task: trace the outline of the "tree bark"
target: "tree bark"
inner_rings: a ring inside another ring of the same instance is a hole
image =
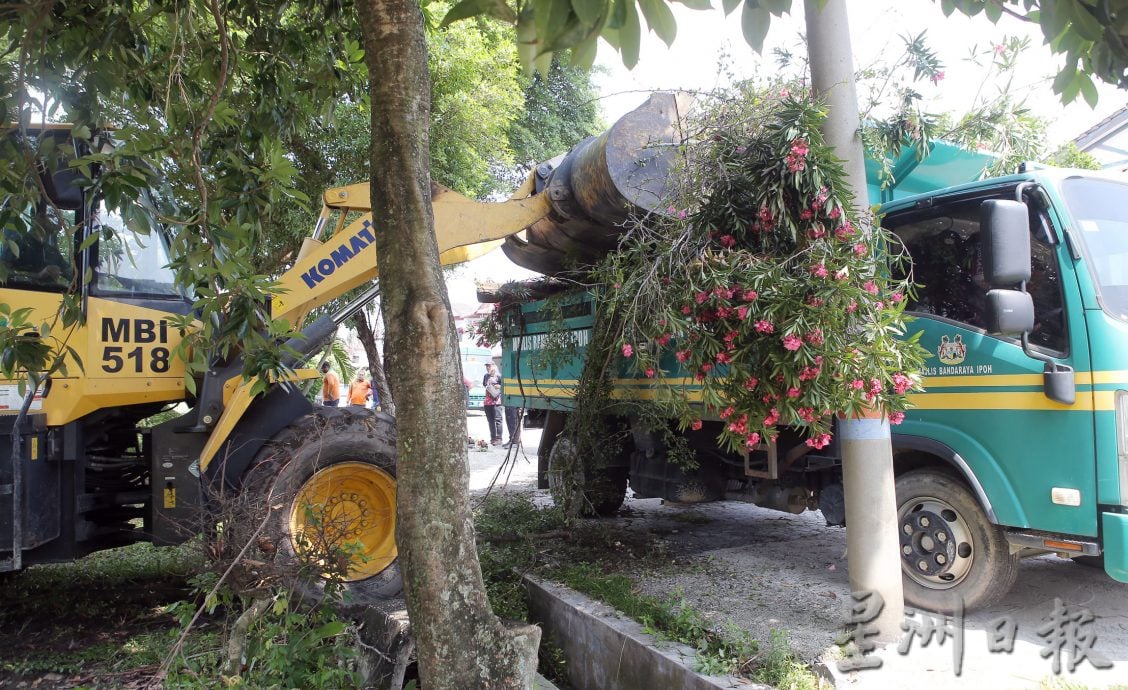
[[[375,389],[381,404],[382,411],[394,416],[395,412],[394,400],[391,394],[379,349],[376,344],[376,337],[374,328],[368,318],[367,312],[362,310],[353,317],[353,322],[358,332],[358,337],[365,350],[368,359],[372,385]]]
[[[421,686],[430,689],[531,687],[541,630],[528,624],[508,629],[491,611],[477,556],[469,501],[464,399],[455,329],[440,266],[430,196],[428,129],[430,90],[421,10],[417,0],[362,0],[357,3],[369,73],[372,110],[372,209],[381,231],[375,236],[382,288],[381,308],[386,330],[386,370],[397,405],[398,498],[396,535],[405,582],[405,595],[417,647]]]

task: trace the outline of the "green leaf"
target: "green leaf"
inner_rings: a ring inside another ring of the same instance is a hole
[[[712,9],[712,0],[674,0],[690,9],[697,10],[708,10]]]
[[[589,71],[592,67],[597,54],[598,40],[598,33],[596,32],[573,48],[571,55],[572,65],[584,71]]]
[[[792,0],[760,0],[759,5],[767,10],[773,15],[778,17],[791,11],[792,4]]]
[[[513,9],[508,6],[503,0],[464,0],[452,8],[444,17],[439,28],[445,28],[454,22],[484,14],[510,23],[516,22],[517,16]]]
[[[641,38],[641,28],[638,14],[633,0],[627,0],[626,5],[626,15],[619,35],[620,43],[620,50],[624,65],[631,70],[638,63]]]
[[[343,633],[346,629],[346,624],[340,620],[327,623],[313,631],[314,638],[323,639],[334,637]]]
[[[676,21],[666,0],[639,0],[640,6],[650,29],[656,33],[669,47],[676,38]]]
[[[1103,28],[1099,22],[1088,10],[1084,3],[1078,2],[1067,2],[1063,4],[1070,8],[1069,17],[1071,21],[1073,30],[1077,32],[1083,39],[1090,41],[1099,41],[1103,33]]]
[[[1002,5],[994,2],[988,2],[985,8],[985,13],[987,17],[993,24],[997,24],[1002,15]]]
[[[724,12],[726,16],[730,14],[738,7],[742,4],[742,0],[722,0],[722,5]]]
[[[575,14],[582,23],[590,27],[601,21],[605,10],[608,4],[607,0],[571,0],[571,5]]]
[[[741,20],[744,37],[749,46],[758,53],[762,52],[764,40],[770,26],[771,16],[768,11],[760,7],[756,7],[750,2],[746,0]]]
[[[1089,75],[1079,71],[1077,78],[1080,85],[1080,91],[1087,104],[1092,108],[1096,106],[1098,102],[1098,93],[1095,85]]]

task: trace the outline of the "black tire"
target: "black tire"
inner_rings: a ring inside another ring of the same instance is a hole
[[[342,604],[346,608],[359,607],[398,595],[403,589],[395,543],[395,425],[391,416],[357,407],[340,408],[321,408],[291,424],[261,449],[246,477],[244,494],[249,495],[256,527],[264,517],[267,521],[258,541],[262,558],[270,560],[283,583],[311,603],[324,598],[325,572],[335,567],[312,564],[300,553],[314,543],[331,545],[317,550],[333,552],[343,542],[356,557],[340,555],[335,568],[343,580]]]
[[[628,477],[628,467],[605,467],[594,470],[585,466],[583,459],[578,456],[573,441],[563,435],[555,440],[548,458],[548,478],[549,490],[556,504],[570,514],[592,517],[606,517],[615,515],[625,500]]]
[[[545,417],[545,421],[538,450],[538,489],[549,489],[549,460],[552,448],[563,429],[567,418],[566,413],[559,411],[547,411]]]
[[[1018,570],[1018,554],[1012,554],[1002,528],[991,523],[973,495],[959,478],[938,469],[919,469],[897,476],[896,487],[904,596],[906,606],[941,613],[952,613],[962,600],[965,611],[989,606],[1004,596],[1014,584]]]

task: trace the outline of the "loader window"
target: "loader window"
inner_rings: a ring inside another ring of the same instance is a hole
[[[977,328],[985,328],[984,311],[988,286],[982,275],[979,229],[979,208],[983,198],[974,198],[923,211],[916,211],[887,219],[886,224],[903,242],[912,260],[912,280],[917,286],[917,294],[909,301],[908,310],[952,320]],[[1032,278],[1026,285],[1035,306],[1035,328],[1029,335],[1030,343],[1060,354],[1068,351],[1060,272],[1054,247],[1046,244],[1044,225],[1049,223],[1049,219],[1035,209],[1030,209]]]
[[[119,214],[109,210],[103,204],[99,209],[95,230],[101,235],[97,245],[97,261],[93,291],[97,295],[124,295],[140,297],[180,296],[181,292],[176,286],[174,273],[171,268],[167,244],[164,236],[158,230],[145,235],[134,232],[126,227]]]
[[[62,210],[42,202],[35,208],[28,208],[13,222],[6,224],[0,249],[0,286],[40,290],[65,290],[74,277],[73,246],[68,228],[75,225],[75,211]]]

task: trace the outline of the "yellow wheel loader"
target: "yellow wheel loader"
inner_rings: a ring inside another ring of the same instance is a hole
[[[74,167],[66,164],[86,153],[64,126],[32,133],[55,140],[51,150],[67,152],[61,164],[42,167],[43,198],[35,209],[0,207],[0,218],[21,217],[29,231],[13,234],[7,221],[0,257],[0,325],[50,323],[64,299],[79,299],[82,320],[69,328],[57,325],[40,338],[67,365],[49,376],[30,403],[23,394],[27,380],[0,380],[0,572],[75,558],[92,551],[147,540],[162,545],[180,543],[204,527],[208,505],[236,495],[259,507],[253,516],[261,550],[276,560],[295,560],[320,540],[347,547],[346,587],[353,602],[392,595],[399,589],[395,537],[395,424],[391,416],[369,410],[315,407],[294,382],[279,382],[253,396],[238,355],[213,365],[186,391],[184,363],[173,354],[182,337],[171,324],[173,315],[193,315],[193,299],[177,288],[171,268],[167,227],[148,236],[134,235],[103,199],[93,198]],[[664,175],[680,137],[676,125],[683,101],[659,94],[600,136],[585,141],[566,157],[538,167],[508,202],[480,203],[433,184],[432,199],[442,263],[457,263],[479,256],[507,241],[506,252],[530,268],[558,270],[571,258],[592,250],[592,238],[626,217],[629,206],[646,209],[658,201],[652,177]],[[278,278],[279,288],[270,307],[272,317],[297,324],[301,332],[287,344],[306,358],[318,350],[345,319],[373,299],[378,272],[374,242],[381,225],[371,217],[367,184],[328,190],[312,236],[306,239],[292,266]],[[307,322],[309,312],[366,285],[371,287],[337,313]],[[151,427],[138,424],[183,402],[189,409],[185,414]],[[290,362],[302,379],[318,376],[299,360]]]

